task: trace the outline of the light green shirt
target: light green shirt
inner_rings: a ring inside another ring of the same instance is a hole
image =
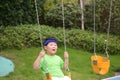
[[[64,62],[63,61],[59,56],[55,55],[53,56],[45,55],[42,59],[40,63],[40,67],[43,73],[46,74],[44,73],[49,72],[51,76],[56,77],[64,77],[64,75],[62,71],[63,66]]]

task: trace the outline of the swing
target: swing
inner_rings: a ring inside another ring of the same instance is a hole
[[[41,31],[40,26],[38,13],[37,4],[36,0],[35,1],[35,5],[36,11],[37,21],[39,29],[40,35],[40,41],[42,50],[44,50],[42,42],[42,35],[40,29]],[[64,46],[66,52],[66,40],[65,29],[64,16],[64,4],[63,0],[62,1],[62,8],[63,22],[63,26],[64,40]],[[52,77],[48,71],[47,71],[44,76],[44,80],[52,80]],[[71,80],[71,73],[68,67],[68,64],[67,67],[68,69],[66,71],[66,76],[68,76]],[[43,56],[44,62],[45,60]]]
[[[107,38],[106,45],[106,53],[107,57],[104,57],[96,55],[96,50],[95,37],[96,37],[95,34],[95,0],[94,1],[94,54],[91,58],[91,65],[93,69],[94,73],[103,75],[107,73],[108,73],[110,65],[110,62],[108,52],[108,44],[109,32],[110,26],[111,16],[112,4],[112,0],[111,0],[110,9],[109,21],[108,30]]]
[[[91,64],[93,68],[93,71],[97,74],[102,74],[102,75],[106,74],[109,70],[110,64],[110,60],[107,58],[105,58],[101,56],[92,56],[91,59],[92,60]]]

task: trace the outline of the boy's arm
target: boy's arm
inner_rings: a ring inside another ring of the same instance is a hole
[[[44,58],[45,52],[46,51],[42,50],[39,55],[35,61],[33,65],[34,70],[38,70],[40,67],[40,62],[42,58],[43,56]]]
[[[64,54],[65,61],[64,64],[64,69],[67,70],[68,69],[69,59],[68,60],[69,57],[68,52],[65,51]]]

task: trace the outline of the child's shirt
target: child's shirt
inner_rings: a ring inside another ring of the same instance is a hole
[[[43,73],[46,74],[44,73],[49,72],[51,76],[56,77],[64,77],[64,75],[62,71],[62,70],[64,63],[63,61],[59,56],[55,55],[53,56],[45,55],[42,59],[40,63],[40,67]]]

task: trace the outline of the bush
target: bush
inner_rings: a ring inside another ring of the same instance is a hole
[[[38,46],[40,46],[40,42],[39,27],[38,28],[35,24],[34,26],[32,25],[21,25],[23,26],[12,27],[8,27],[3,29],[2,28],[3,32],[1,32],[0,36],[1,36],[0,40],[1,44],[0,42],[0,47],[1,49],[10,48],[14,48],[21,49],[25,47]],[[72,48],[84,49],[85,50],[91,52],[93,52],[94,48],[93,44],[94,42],[93,32],[88,31],[84,31],[77,29],[72,29],[70,30],[66,30],[66,42],[67,46],[71,47]],[[48,37],[56,37],[56,38],[58,41],[59,46],[63,46],[64,45],[63,41],[64,43],[63,29],[61,28],[54,28],[49,26],[41,25],[40,28],[41,26],[42,40],[43,40]],[[120,54],[120,53],[117,52],[120,52],[120,37],[118,36],[114,36],[110,35],[109,40],[108,48],[108,52],[111,54]],[[96,34],[96,52],[106,53],[105,52],[105,46],[106,34]]]
[[[78,28],[80,24],[81,20],[80,21],[81,10],[79,5],[71,3],[67,3],[65,4],[64,5],[64,13],[65,17],[64,15],[65,19],[65,24],[66,28],[71,28],[75,27],[76,28],[77,27]],[[54,8],[47,12],[47,15],[46,13],[45,18],[46,24],[51,26],[58,27],[62,26],[63,25],[62,21],[63,23],[62,7],[62,5],[56,5]]]
[[[96,31],[99,32],[104,33],[102,32],[107,32],[109,21],[110,4],[110,0],[97,0],[95,1],[96,5],[95,8],[96,8],[95,12],[96,24]],[[110,29],[110,33],[112,34],[119,35],[120,33],[120,25],[119,27],[120,23],[120,9],[119,4],[120,6],[120,0],[112,0],[113,4],[112,4],[111,19],[110,26],[111,24]],[[94,6],[93,2],[89,3],[91,4],[85,5],[85,12],[84,10],[85,14],[85,28],[88,30],[93,30],[93,21],[94,23],[93,19],[94,15],[93,14],[94,10],[93,12],[93,6]]]
[[[35,5],[34,0],[17,0],[19,1],[15,0],[11,0],[5,1],[1,0],[0,3],[0,25],[6,26],[10,25],[14,25],[27,24],[35,24],[37,22],[36,19]],[[37,0],[37,3],[39,3],[38,5],[38,9],[40,18],[41,20],[41,14],[43,17],[43,13],[42,13],[43,11],[41,7],[41,3],[39,2],[43,2],[41,0],[39,1]]]

